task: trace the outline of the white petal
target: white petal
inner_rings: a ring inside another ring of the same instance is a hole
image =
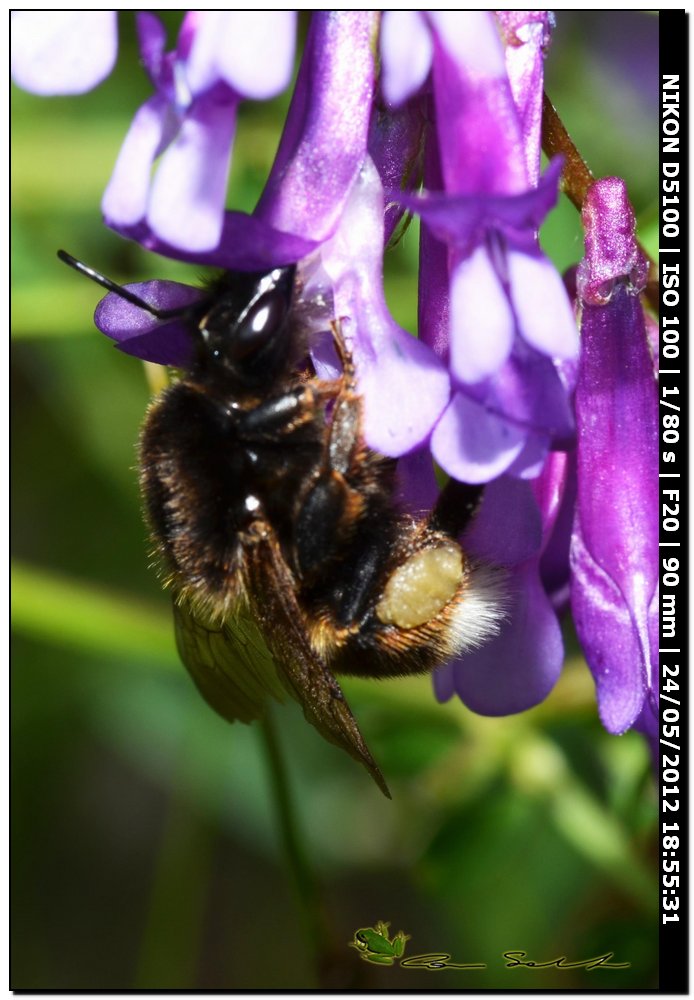
[[[479,246],[472,254],[456,266],[451,279],[451,324],[450,343],[452,372],[463,383],[474,383],[491,376],[504,364],[511,350],[515,327],[514,317],[506,294],[492,265],[485,247]]]
[[[274,96],[283,90],[290,81],[293,69],[296,23],[296,13],[292,11],[205,11],[196,35],[186,67],[188,83],[194,95],[200,93],[220,78],[229,84],[239,95],[254,99],[264,99]]]
[[[512,299],[516,312],[520,334],[529,344],[550,357],[561,359],[571,359],[578,356],[579,342],[577,325],[567,292],[560,276],[553,265],[542,254],[532,255],[509,249],[507,255]]]
[[[13,11],[11,25],[11,56],[12,76],[17,84],[30,92],[43,95],[74,94],[85,92],[97,85],[111,72],[117,55],[117,23],[115,11],[43,11]]]
[[[388,11],[383,14],[380,39],[382,62],[382,86],[385,99],[390,105],[399,105],[419,89],[426,79],[431,66],[433,47],[430,31],[420,12],[412,10]]]

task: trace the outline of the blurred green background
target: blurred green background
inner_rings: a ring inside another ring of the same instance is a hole
[[[151,257],[103,228],[99,201],[133,112],[150,92],[133,47],[132,13],[124,13],[118,69],[97,91],[74,99],[40,99],[14,90],[12,97],[12,408],[13,537],[12,810],[12,986],[24,989],[309,989],[317,987],[372,989],[638,989],[657,985],[656,800],[646,745],[636,733],[610,738],[597,722],[592,683],[569,629],[567,669],[551,697],[534,711],[506,719],[482,719],[456,702],[437,706],[428,678],[380,683],[345,681],[345,690],[394,794],[388,803],[351,759],[324,743],[292,706],[273,713],[303,847],[313,869],[334,951],[318,970],[283,847],[262,730],[228,725],[205,706],[176,658],[167,599],[149,568],[136,484],[135,441],[150,392],[140,363],[115,351],[90,322],[100,291],[59,263],[54,252],[61,246],[120,281],[176,276],[190,281],[190,269]],[[645,13],[559,14],[547,65],[547,90],[596,175],[621,174],[627,178],[644,242],[653,253],[657,230],[657,18]],[[234,206],[252,208],[274,154],[286,98],[267,105],[242,105],[230,195]],[[411,935],[406,954],[446,950],[456,962],[486,962],[486,972],[430,972],[366,965],[348,945],[356,929],[381,919]],[[388,294],[396,319],[413,330],[416,312],[416,226],[411,228],[388,262]],[[576,211],[563,201],[543,233],[544,246],[562,268],[581,258],[581,236]],[[623,970],[504,969],[503,951],[514,949],[540,962],[564,955],[575,961],[613,951]],[[171,40],[180,15],[166,13]]]

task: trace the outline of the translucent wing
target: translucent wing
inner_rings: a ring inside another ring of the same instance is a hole
[[[284,702],[286,693],[278,678],[274,661],[253,618],[246,610],[241,610],[228,622],[221,627],[208,623],[185,607],[174,602],[175,633],[179,654],[200,692],[214,710],[231,722],[238,720],[248,723],[262,716],[268,695]]]
[[[300,703],[308,721],[330,742],[347,751],[352,757],[365,766],[385,795],[390,796],[387,786],[366,744],[338,683],[326,665],[311,647],[304,625],[304,616],[296,598],[295,583],[271,530],[268,526],[263,536],[249,546],[246,553],[251,609],[242,609],[220,627],[184,606],[174,603],[175,632],[179,654],[200,692],[213,709],[229,721],[250,722],[262,716],[268,696],[283,702],[288,694]]]

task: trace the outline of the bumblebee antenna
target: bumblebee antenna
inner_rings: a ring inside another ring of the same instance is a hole
[[[110,291],[139,308],[162,320],[171,319],[183,315],[190,310],[190,306],[179,307],[174,309],[162,310],[152,305],[132,292],[75,258],[61,248],[57,253],[58,258],[72,268],[106,289]]]

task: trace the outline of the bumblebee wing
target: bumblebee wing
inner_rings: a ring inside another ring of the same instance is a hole
[[[286,694],[278,678],[274,661],[252,616],[246,609],[240,609],[230,621],[221,626],[213,625],[183,605],[174,602],[175,635],[179,654],[199,690],[211,707],[230,722],[237,720],[248,723],[262,715],[268,695],[284,702]]]
[[[301,705],[307,719],[325,739],[343,749],[366,768],[385,795],[391,798],[386,783],[366,744],[338,683],[326,665],[313,649],[302,623],[304,616],[297,601],[294,580],[285,562],[274,534],[268,527],[248,551],[249,588],[257,619],[268,647],[276,661],[281,679],[289,692]]]

